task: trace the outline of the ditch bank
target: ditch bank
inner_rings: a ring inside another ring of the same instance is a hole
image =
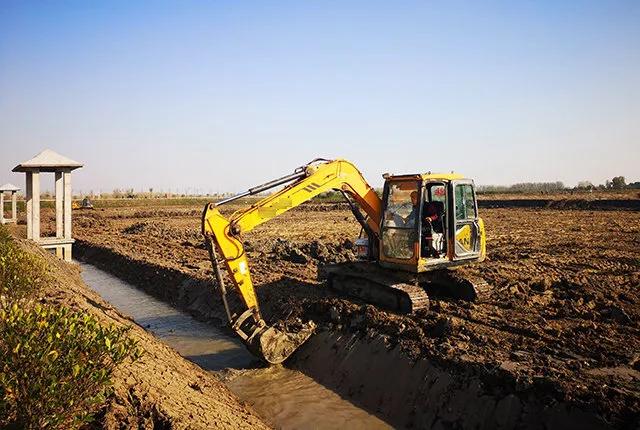
[[[300,372],[280,366],[265,367],[261,362],[249,353],[238,338],[227,336],[210,323],[198,321],[190,315],[91,265],[81,263],[82,276],[87,285],[119,310],[129,315],[139,324],[177,352],[203,369],[219,376],[226,386],[244,402],[248,403],[266,420],[276,428],[284,430],[305,428],[330,429],[348,427],[355,430],[387,430],[390,426]]]
[[[325,331],[317,334],[295,355],[290,365],[316,379],[322,384],[338,392],[347,393],[365,407],[375,411],[396,426],[425,429],[469,428],[492,429],[534,428],[557,429],[602,429],[613,428],[593,412],[584,410],[540,392],[518,390],[514,381],[507,375],[494,372],[489,376],[487,371],[470,363],[436,363],[423,359],[416,362],[409,359],[397,348],[391,348],[383,335],[363,339],[355,334]]]
[[[15,239],[26,251],[42,258],[47,266],[52,280],[39,299],[42,304],[59,305],[94,316],[101,324],[119,327],[129,327],[128,335],[137,341],[143,352],[142,357],[133,363],[126,362],[117,367],[112,377],[113,391],[91,428],[118,429],[126,428],[189,429],[223,428],[228,429],[253,428],[270,428],[251,408],[243,404],[219,379],[186,360],[109,304],[82,282],[79,266],[65,263],[36,245],[21,239]]]
[[[410,359],[391,337],[371,329],[349,330],[356,325],[349,323],[345,325],[321,324],[320,329],[288,362],[288,366],[300,371],[354,403],[397,427],[428,428],[522,428],[573,429],[635,428],[637,415],[624,416],[608,422],[599,414],[596,406],[583,401],[578,402],[558,391],[552,382],[542,376],[534,385],[521,384],[510,368],[515,363],[508,363],[495,369],[472,361],[422,358],[418,360]],[[221,329],[228,331],[222,305],[209,280],[194,278],[177,270],[147,263],[83,241],[77,241],[76,246],[76,257],[143,289],[150,294],[188,312],[198,318],[212,322]],[[268,301],[262,307],[277,309],[277,305]]]

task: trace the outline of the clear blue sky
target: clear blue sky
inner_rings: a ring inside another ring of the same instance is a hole
[[[120,187],[214,191],[237,191],[288,172],[314,157],[339,157],[353,160],[373,184],[380,185],[382,172],[459,171],[483,184],[560,180],[572,185],[583,179],[599,182],[618,174],[640,181],[640,1],[415,2],[339,1],[246,2],[242,1],[118,2],[15,2],[3,0],[0,6],[0,181],[24,182],[9,170],[47,147],[87,164],[75,176],[74,189],[99,191]]]

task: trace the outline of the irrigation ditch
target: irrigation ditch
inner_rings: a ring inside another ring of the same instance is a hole
[[[231,338],[211,324],[197,320],[192,316],[93,266],[81,263],[82,276],[86,284],[118,310],[132,317],[135,322],[143,327],[161,341],[173,348],[182,356],[219,377],[232,392],[258,412],[263,419],[277,428],[292,429],[309,427],[325,429],[345,427],[360,429],[386,429],[390,426],[375,416],[354,405],[300,372],[280,366],[264,367],[235,338]]]

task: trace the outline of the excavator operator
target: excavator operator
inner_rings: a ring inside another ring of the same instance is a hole
[[[423,247],[422,254],[425,256],[431,256],[439,259],[438,253],[433,246],[433,238],[434,222],[439,220],[440,216],[437,203],[432,201],[425,203],[423,210],[423,218],[422,231]]]
[[[422,255],[426,257],[431,257],[440,258],[439,254],[433,246],[433,236],[432,236],[434,228],[433,223],[439,220],[440,217],[438,204],[432,201],[430,202],[425,202],[423,209],[422,236]],[[411,212],[404,220],[405,225],[409,226],[414,225],[419,216],[419,196],[417,191],[413,191],[410,195],[412,206]]]
[[[421,254],[425,257],[430,257],[439,258],[440,256],[433,246],[433,237],[434,227],[433,223],[439,220],[441,215],[440,214],[438,203],[433,201],[425,202],[423,209],[422,230],[422,249]],[[417,191],[413,191],[410,195],[412,206],[412,211],[404,220],[406,225],[414,225],[419,215],[419,200]]]

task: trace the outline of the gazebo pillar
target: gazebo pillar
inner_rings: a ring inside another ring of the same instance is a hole
[[[33,198],[32,177],[32,173],[27,170],[25,183],[26,191],[26,202],[27,224],[27,239],[33,239],[33,222],[32,218],[33,208]]]
[[[38,170],[33,170],[35,171],[27,173],[27,176],[31,176],[31,206],[27,205],[27,224],[31,219],[32,233],[31,239],[37,242],[40,238],[40,174]],[[28,210],[30,206],[31,211]]]
[[[56,222],[56,238],[63,238],[63,177],[62,172],[55,172],[55,200]]]
[[[13,223],[17,223],[17,192],[20,189],[13,184],[7,183],[0,187],[0,224]],[[4,202],[5,192],[10,192],[11,198],[11,219],[4,218]]]
[[[65,240],[72,241],[72,197],[71,174],[71,170],[63,170],[63,186],[64,190],[63,205],[64,212],[63,219],[64,219],[63,234]],[[65,261],[71,261],[71,255],[72,249],[71,242],[64,246]],[[59,229],[57,225],[55,229]]]
[[[12,219],[14,223],[17,223],[17,190],[11,192],[12,204]]]

